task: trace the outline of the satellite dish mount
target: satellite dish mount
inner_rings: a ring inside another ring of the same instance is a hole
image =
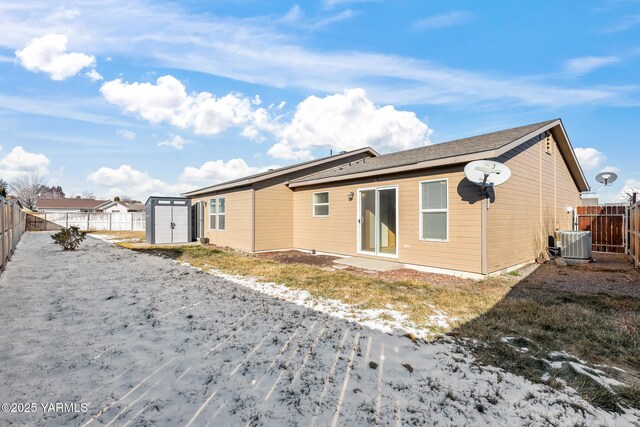
[[[607,172],[606,171],[599,173],[596,177],[596,181],[602,184],[606,187],[612,184],[617,180],[617,176],[618,175],[613,172]]]
[[[512,172],[507,166],[498,162],[486,160],[481,160],[479,161],[474,161],[467,164],[464,169],[465,177],[471,182],[479,186],[482,192],[488,200],[490,196],[489,188],[504,184],[510,177]]]

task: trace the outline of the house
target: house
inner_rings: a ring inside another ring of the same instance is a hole
[[[107,201],[107,202],[99,206],[98,210],[103,212],[116,213],[139,212],[144,212],[144,205],[140,203],[133,203],[121,201]]]
[[[77,198],[58,198],[52,199],[44,198],[37,201],[36,208],[38,212],[76,213],[79,212],[96,212],[100,211],[100,206],[107,204],[110,201],[106,200],[85,199]]]
[[[185,193],[205,214],[206,221],[200,224],[200,236],[209,238],[211,243],[252,252],[295,249],[342,255],[392,260],[420,270],[478,278],[490,274],[508,271],[530,262],[545,252],[549,237],[559,230],[572,229],[575,207],[580,205],[580,193],[590,189],[561,120],[548,121],[384,155],[380,155],[369,147],[265,172]],[[488,199],[480,189],[465,178],[464,167],[468,162],[483,159],[496,160],[507,165],[512,171],[511,179],[491,191]]]

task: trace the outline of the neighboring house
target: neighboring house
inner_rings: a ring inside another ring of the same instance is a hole
[[[39,212],[56,212],[60,213],[95,212],[100,211],[99,207],[109,202],[106,200],[84,199],[76,198],[66,198],[48,199],[39,199],[36,205],[36,210]]]
[[[144,205],[140,203],[131,203],[120,201],[108,201],[102,205],[97,208],[103,212],[116,213],[139,212],[144,212]]]
[[[557,119],[549,121],[434,145],[383,155],[366,148],[270,171],[186,193],[185,196],[204,207],[207,220],[202,234],[215,244],[254,252],[289,249],[314,250],[325,253],[393,260],[421,270],[478,277],[515,268],[532,261],[546,250],[548,239],[557,230],[572,229],[574,208],[580,204],[580,192],[590,190],[561,121]],[[463,170],[466,163],[482,159],[496,160],[506,164],[512,171],[511,180],[491,191],[488,201],[480,189],[465,178]]]
[[[107,202],[97,207],[98,210],[102,212],[113,213],[124,213],[128,212],[128,206],[124,202],[114,201],[107,201]]]

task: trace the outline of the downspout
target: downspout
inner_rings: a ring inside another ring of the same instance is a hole
[[[488,226],[489,204],[490,201],[488,197],[482,198],[481,209],[481,274],[485,275],[489,273],[489,269],[488,250]]]
[[[255,190],[253,184],[251,187],[251,210],[250,208],[251,214],[251,248],[250,246],[251,252],[255,252],[256,250],[255,233]]]

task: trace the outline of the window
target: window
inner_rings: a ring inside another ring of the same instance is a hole
[[[224,231],[226,228],[226,201],[224,197],[219,197],[217,198],[213,198],[209,200],[209,230],[215,230]]]
[[[313,193],[313,216],[320,217],[329,215],[329,192],[319,192],[317,193]]]
[[[420,183],[420,238],[423,240],[438,241],[448,241],[448,182],[445,178],[444,180],[424,181]]]
[[[217,217],[216,208],[217,203],[217,199],[214,198],[209,200],[209,229],[212,230],[216,230]]]
[[[226,201],[224,197],[220,197],[219,199],[218,197],[218,230],[224,231],[226,228]]]

